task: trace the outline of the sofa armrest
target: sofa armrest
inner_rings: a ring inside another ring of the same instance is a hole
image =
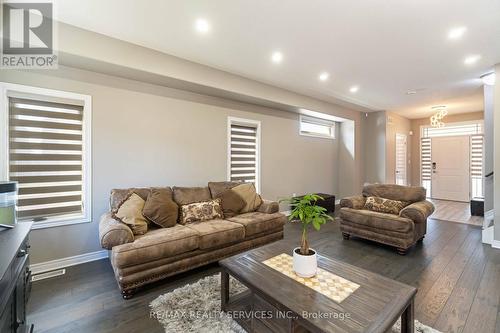
[[[278,202],[267,200],[263,200],[262,204],[258,207],[257,212],[266,213],[271,214],[279,212],[279,206]]]
[[[410,219],[417,223],[425,223],[427,219],[434,211],[434,205],[430,202],[426,200],[422,201],[416,202],[407,206],[401,210],[399,215]]]
[[[111,213],[105,213],[101,218],[99,226],[99,236],[100,242],[102,247],[109,250],[118,245],[129,243],[134,241],[134,237],[133,233],[130,228],[126,225],[116,220],[111,217]]]
[[[364,207],[366,200],[365,196],[359,195],[358,196],[354,196],[348,197],[341,199],[340,204],[341,209],[343,207],[355,209],[361,209]]]

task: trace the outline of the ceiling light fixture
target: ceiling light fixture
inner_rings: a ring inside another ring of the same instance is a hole
[[[483,84],[492,86],[495,85],[496,77],[496,76],[495,72],[491,72],[486,74],[485,74],[481,76],[480,77],[483,83]]]
[[[468,65],[472,65],[474,64],[481,59],[481,56],[479,55],[473,55],[466,57],[464,61],[464,64]]]
[[[359,86],[353,86],[348,90],[352,93],[354,93],[358,92],[359,88]]]
[[[211,28],[211,27],[208,21],[204,19],[200,18],[201,19],[197,19],[195,23],[195,27],[197,31],[204,34],[209,32]]]
[[[408,90],[406,93],[406,95],[412,95],[417,94],[417,90]]]
[[[448,114],[447,107],[443,105],[439,105],[441,106],[435,106],[431,108],[433,111],[437,111],[434,115],[430,117],[430,122],[432,127],[436,127],[440,128],[445,126],[444,122],[442,122],[442,119]]]
[[[320,81],[327,81],[329,78],[329,73],[325,72],[321,72],[323,73],[320,73],[319,78]]]
[[[468,29],[464,26],[460,26],[462,27],[457,27],[450,30],[448,34],[448,38],[451,40],[457,40],[461,38],[465,33],[467,30]]]
[[[271,60],[275,63],[281,63],[283,59],[283,54],[280,52],[276,51],[275,53],[274,51],[271,57]]]

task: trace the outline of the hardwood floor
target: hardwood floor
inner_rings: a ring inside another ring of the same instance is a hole
[[[430,200],[435,206],[435,211],[432,216],[435,219],[443,220],[474,225],[481,226],[483,225],[484,219],[482,216],[471,216],[470,211],[470,203],[444,200]]]
[[[400,256],[391,248],[359,239],[343,240],[336,221],[324,226],[321,232],[310,232],[311,244],[321,254],[333,257],[417,287],[418,291],[415,306],[415,318],[443,332],[500,333],[499,303],[500,299],[500,251],[480,243],[481,229],[472,225],[430,220],[427,235],[423,242],[411,249],[406,256]],[[110,264],[106,259],[95,262],[69,268],[64,276],[34,283],[28,311],[28,320],[35,324],[35,332],[164,332],[156,320],[149,317],[149,303],[158,296],[178,287],[219,271],[216,264],[184,274],[156,284],[136,295],[133,299],[126,301],[121,298]],[[298,224],[288,223],[285,229],[285,238],[299,241],[300,229]]]

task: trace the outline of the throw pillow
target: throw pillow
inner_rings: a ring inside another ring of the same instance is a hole
[[[241,196],[231,189],[222,192],[222,193],[218,194],[217,198],[221,199],[222,209],[223,209],[224,217],[227,218],[233,217],[241,212],[241,211],[246,205],[246,203]]]
[[[184,205],[181,206],[181,211],[180,224],[184,224],[197,221],[203,221],[215,219],[223,219],[224,217],[221,204],[221,199],[215,199],[210,201],[195,203]]]
[[[113,218],[129,226],[132,231],[134,235],[141,235],[146,233],[148,228],[148,224],[142,214],[145,202],[140,196],[134,193],[130,193],[130,195],[118,205],[118,207],[112,214]]]
[[[365,209],[377,212],[393,214],[398,215],[403,208],[407,205],[406,202],[378,197],[374,197],[370,196],[371,197],[367,197],[364,207]]]
[[[213,199],[214,198],[220,197],[221,194],[227,190],[243,183],[240,181],[222,181],[220,182],[208,182],[208,186]]]
[[[253,183],[246,183],[233,187],[231,190],[238,194],[245,202],[245,206],[241,209],[241,213],[253,212],[262,204],[262,200],[259,194],[256,193],[255,187]]]
[[[158,226],[166,228],[176,226],[178,215],[178,207],[172,198],[172,191],[168,188],[153,188],[147,198],[142,212],[144,217]]]

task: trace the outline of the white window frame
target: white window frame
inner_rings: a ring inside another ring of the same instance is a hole
[[[261,128],[261,122],[256,120],[242,118],[236,117],[228,116],[227,125],[227,180],[230,181],[231,179],[231,124],[246,126],[256,126],[256,170],[255,185],[257,193],[260,193],[261,187]]]
[[[336,139],[336,122],[329,119],[324,118],[305,115],[300,115],[299,118],[299,135],[304,136],[334,140]],[[317,133],[313,133],[302,131],[301,126],[302,123],[304,118],[313,119],[317,119],[319,123],[320,122],[324,121],[325,122],[332,122],[334,126],[331,126],[332,130],[332,135],[326,135]]]
[[[82,148],[82,156],[83,180],[82,184],[83,200],[83,212],[80,214],[69,214],[58,216],[49,217],[45,220],[33,223],[33,229],[38,229],[84,223],[88,223],[92,221],[92,177],[91,168],[92,164],[91,157],[92,140],[91,136],[92,112],[92,100],[91,96],[69,92],[42,88],[23,85],[0,82],[0,134],[0,157],[3,163],[0,164],[0,179],[9,179],[9,153],[8,149],[9,135],[8,123],[9,115],[9,103],[8,98],[13,95],[21,94],[26,98],[31,98],[37,100],[43,100],[43,97],[76,100],[83,103]]]

